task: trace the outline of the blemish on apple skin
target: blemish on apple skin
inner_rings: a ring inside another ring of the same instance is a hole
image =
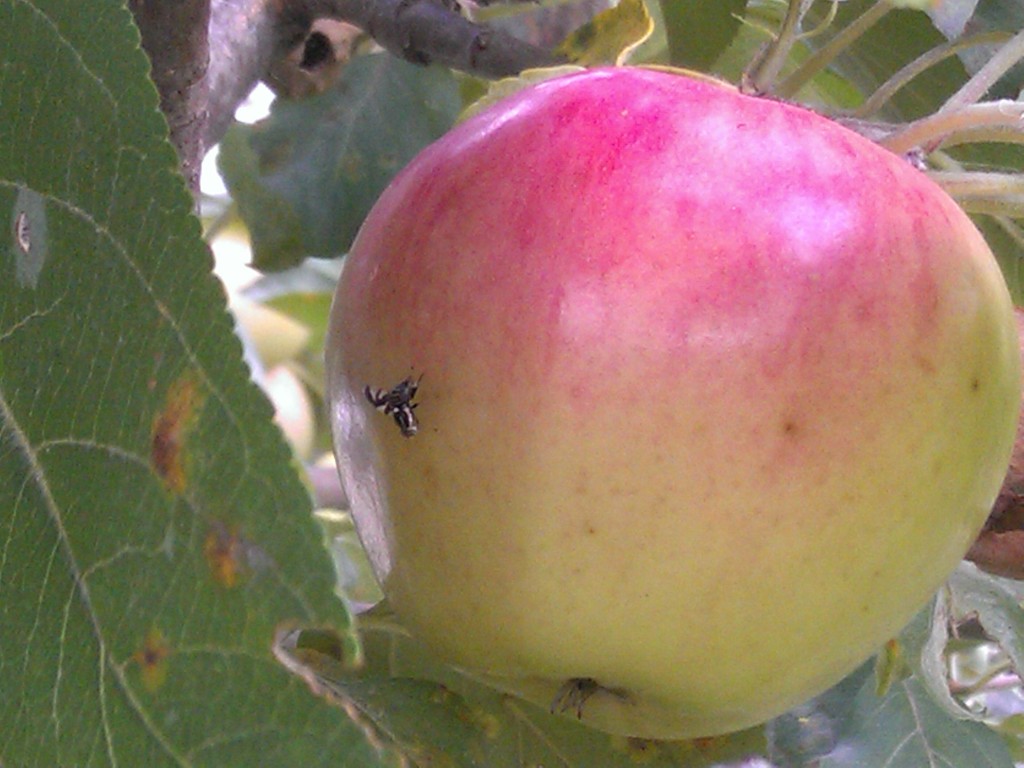
[[[914,363],[925,373],[930,375],[935,374],[937,369],[935,363],[928,358],[921,355],[914,355]]]
[[[167,488],[175,494],[181,494],[187,487],[185,446],[188,434],[193,426],[204,399],[198,383],[191,372],[186,372],[169,387],[163,409],[155,416],[151,430],[151,463]]]
[[[146,635],[140,648],[132,655],[131,660],[138,665],[143,686],[148,692],[153,693],[162,687],[167,678],[168,668],[168,659],[172,651],[170,646],[159,629],[153,628]]]
[[[590,473],[586,468],[582,468],[577,475],[574,487],[574,492],[581,496],[585,496],[589,493],[590,487]]]

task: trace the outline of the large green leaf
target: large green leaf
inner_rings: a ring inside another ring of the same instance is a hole
[[[671,64],[705,71],[722,55],[740,29],[741,21],[748,0],[719,0],[713,3],[702,0],[660,0],[660,7],[664,21]]]
[[[763,751],[762,728],[714,738],[671,742],[609,736],[580,724],[571,717],[552,714],[542,708],[484,686],[440,663],[424,648],[395,627],[376,620],[362,632],[366,657],[362,664],[351,664],[331,633],[314,630],[282,633],[278,647],[279,656],[325,698],[357,714],[380,742],[390,745],[414,766],[444,765],[448,768],[503,768],[507,766],[557,766],[561,768],[631,768],[638,764],[655,768],[710,768],[727,764]]]
[[[586,23],[572,32],[555,50],[573,65],[590,66],[623,64],[630,60],[635,51],[651,36],[654,23],[644,0],[620,0],[615,6],[598,13]]]
[[[819,768],[862,768],[866,766],[885,766],[889,768],[1013,768],[1013,763],[1005,743],[999,735],[985,725],[971,721],[951,719],[929,696],[915,677],[895,682],[883,697],[876,694],[874,680],[869,680],[857,696],[852,714],[847,723],[847,736],[841,740],[831,754],[818,763]]]
[[[85,7],[65,0],[0,0],[0,217],[5,224],[0,240],[0,763],[7,768],[55,766],[368,766],[375,758],[354,725],[318,702],[272,658],[275,628],[289,620],[335,625],[346,639],[347,616],[333,593],[333,571],[286,447],[270,420],[270,406],[251,382],[184,187],[129,12],[115,0],[96,0]]]
[[[346,253],[365,215],[393,176],[425,146],[451,127],[461,107],[457,84],[451,72],[437,67],[419,67],[383,53],[355,57],[329,91],[297,102],[278,100],[269,118],[254,126],[235,125],[227,134],[221,148],[220,169],[252,235],[255,265],[263,269],[279,269],[296,265],[306,256],[333,257]]]

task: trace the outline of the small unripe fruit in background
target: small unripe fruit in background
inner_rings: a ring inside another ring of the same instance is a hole
[[[989,512],[1007,467],[1020,397],[1017,333],[1007,289],[985,241],[955,203],[911,164],[809,110],[741,95],[727,86],[654,70],[591,70],[530,87],[465,122],[421,154],[390,186],[367,219],[345,265],[332,312],[328,352],[328,387],[337,458],[358,529],[390,602],[404,624],[448,661],[504,688],[611,732],[648,737],[708,736],[764,721],[835,683],[902,627],[961,559]]]

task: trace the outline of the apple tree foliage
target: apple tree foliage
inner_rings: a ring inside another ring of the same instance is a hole
[[[0,405],[0,766],[452,765],[677,766],[1010,766],[1024,757],[1024,717],[1014,670],[1024,669],[1024,588],[965,564],[904,632],[838,687],[760,728],[714,739],[664,743],[607,737],[481,686],[434,661],[379,610],[360,617],[358,633],[346,606],[370,591],[344,514],[316,518],[298,464],[271,421],[272,409],[252,380],[174,156],[130,13],[118,0],[95,0],[87,12],[68,0],[0,0]],[[300,101],[279,100],[265,122],[232,128],[222,145],[221,168],[252,237],[256,263],[271,271],[249,294],[309,328],[309,342],[293,361],[315,393],[330,282],[308,257],[340,257],[379,191],[412,155],[447,129],[489,86],[474,78],[360,50],[326,92]],[[590,64],[632,50],[633,62],[660,61],[714,72],[730,80],[767,71],[785,94],[880,124],[919,120],[939,110],[1024,24],[1017,0],[803,3],[800,33],[784,58],[751,71],[750,60],[787,18],[784,2],[667,0],[649,6],[624,0],[567,39],[561,49],[570,59]],[[947,179],[996,249],[1015,298],[1024,299],[1020,128],[952,149],[937,158]],[[496,6],[479,12],[524,35],[538,34],[542,7]],[[1000,76],[985,97],[1018,104],[1024,78],[1020,64]],[[1000,194],[985,194],[972,170],[1000,173]],[[906,83],[891,76],[941,50]],[[349,603],[336,598],[337,573],[346,575]]]

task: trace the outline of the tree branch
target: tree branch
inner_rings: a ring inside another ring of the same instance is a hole
[[[306,39],[316,19],[336,19],[362,28],[389,52],[417,63],[436,63],[489,78],[509,77],[527,68],[564,63],[563,59],[550,51],[483,24],[474,23],[460,16],[456,0],[212,0],[212,21],[210,33],[209,117],[204,136],[206,147],[216,143],[231,122],[236,107],[273,64]]]
[[[177,149],[183,175],[194,196],[198,193],[200,167],[205,148],[203,137],[207,113],[208,83],[206,76],[209,57],[209,40],[210,0],[181,0],[177,2],[164,2],[160,0],[130,0],[130,6],[142,36],[142,44],[151,62],[152,76],[160,96],[161,107],[169,125],[171,141]]]
[[[304,0],[291,3],[285,9],[293,25],[308,29],[314,18],[333,18],[351,23],[363,29],[388,51],[410,61],[423,64],[435,63],[489,78],[512,76],[527,68],[565,63],[564,58],[544,49],[525,42],[505,32],[472,22],[462,17],[454,0]]]
[[[264,75],[277,57],[283,56],[303,39],[304,32],[292,29],[292,38],[283,38],[279,33],[280,0],[212,0],[210,35],[211,58],[208,77],[210,90],[209,99],[209,117],[204,135],[206,146],[213,146],[232,122],[237,107]]]

